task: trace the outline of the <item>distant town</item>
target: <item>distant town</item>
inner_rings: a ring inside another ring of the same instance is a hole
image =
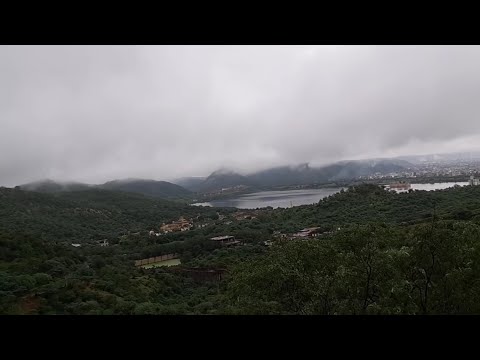
[[[417,164],[413,168],[408,168],[402,171],[397,171],[384,174],[378,172],[374,174],[366,176],[360,176],[358,180],[372,180],[376,179],[378,180],[402,178],[408,178],[417,179],[437,177],[464,177],[466,182],[470,175],[478,176],[480,172],[480,160],[457,160],[455,161],[447,160],[435,161]]]

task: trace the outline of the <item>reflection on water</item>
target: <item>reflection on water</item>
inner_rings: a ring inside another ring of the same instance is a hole
[[[424,184],[412,184],[412,189],[417,190],[424,190],[428,191],[445,189],[456,185],[460,186],[464,186],[468,185],[468,182],[443,182],[445,183]]]
[[[232,199],[216,200],[209,202],[191,204],[197,206],[232,207],[243,209],[252,209],[266,207],[281,208],[285,208],[293,206],[307,205],[317,203],[321,199],[339,192],[342,188],[324,188],[320,189],[309,189],[299,190],[277,191],[266,191],[249,194],[237,197]],[[423,184],[411,184],[411,189],[416,190],[424,190],[428,191],[445,189],[456,185],[461,186],[466,186],[469,182],[443,182],[445,183]],[[407,192],[400,190],[399,192]]]
[[[232,199],[216,200],[205,203],[197,203],[192,205],[201,206],[230,207],[234,207],[242,209],[251,209],[271,206],[274,208],[281,208],[318,203],[319,200],[323,198],[338,192],[342,188],[325,188],[321,189],[290,190],[284,191],[266,191],[249,194],[237,197]]]

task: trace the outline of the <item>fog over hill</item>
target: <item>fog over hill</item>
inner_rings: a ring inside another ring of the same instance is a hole
[[[109,181],[103,184],[97,185],[85,184],[77,182],[67,182],[55,181],[48,179],[20,185],[21,189],[30,191],[47,192],[79,191],[94,188],[136,193],[152,197],[165,198],[189,198],[193,196],[192,192],[209,192],[242,185],[253,190],[264,187],[321,183],[342,180],[351,180],[361,176],[371,175],[379,173],[383,174],[415,168],[412,164],[404,160],[373,159],[375,160],[351,161],[345,161],[322,167],[312,167],[306,163],[293,166],[282,166],[251,173],[241,174],[233,170],[223,167],[204,178],[200,177],[183,178],[172,182],[131,178]]]
[[[312,167],[308,164],[301,164],[293,166],[284,166],[267,169],[253,173],[241,174],[233,170],[229,170],[225,168],[214,172],[205,178],[185,179],[181,179],[181,183],[189,190],[203,192],[213,191],[241,185],[247,186],[252,188],[278,186],[324,183],[331,181],[350,180],[363,176],[378,174],[385,174],[415,168],[413,164],[401,159],[371,159],[373,160],[351,161],[344,161],[321,167]]]
[[[0,46],[0,185],[9,187],[39,179],[71,180],[99,184],[110,180],[133,177],[164,180],[193,176],[207,177],[221,167],[231,168],[242,176],[292,164],[308,163],[314,168],[345,160],[478,150],[480,142],[480,67],[480,46],[306,46]],[[338,176],[349,176],[362,170],[346,170]]]
[[[53,193],[57,192],[80,191],[90,189],[101,189],[126,192],[141,194],[149,197],[169,199],[180,198],[190,198],[191,192],[181,186],[164,181],[160,181],[130,178],[128,179],[115,180],[99,185],[93,185],[78,183],[57,182],[49,179],[34,182],[22,185],[20,185],[20,189],[30,191]]]

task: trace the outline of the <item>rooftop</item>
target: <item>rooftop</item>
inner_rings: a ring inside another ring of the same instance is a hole
[[[212,237],[211,240],[216,241],[220,241],[225,240],[234,239],[234,236],[219,236],[215,237]]]
[[[299,231],[301,232],[305,232],[314,231],[320,229],[320,227],[313,227],[309,228],[305,228]]]

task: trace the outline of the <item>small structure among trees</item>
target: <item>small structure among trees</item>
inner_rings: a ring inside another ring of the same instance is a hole
[[[233,236],[227,235],[225,236],[221,236],[213,237],[209,240],[215,241],[217,243],[222,245],[223,246],[227,246],[236,245],[240,243],[240,241],[235,239],[235,237]]]

